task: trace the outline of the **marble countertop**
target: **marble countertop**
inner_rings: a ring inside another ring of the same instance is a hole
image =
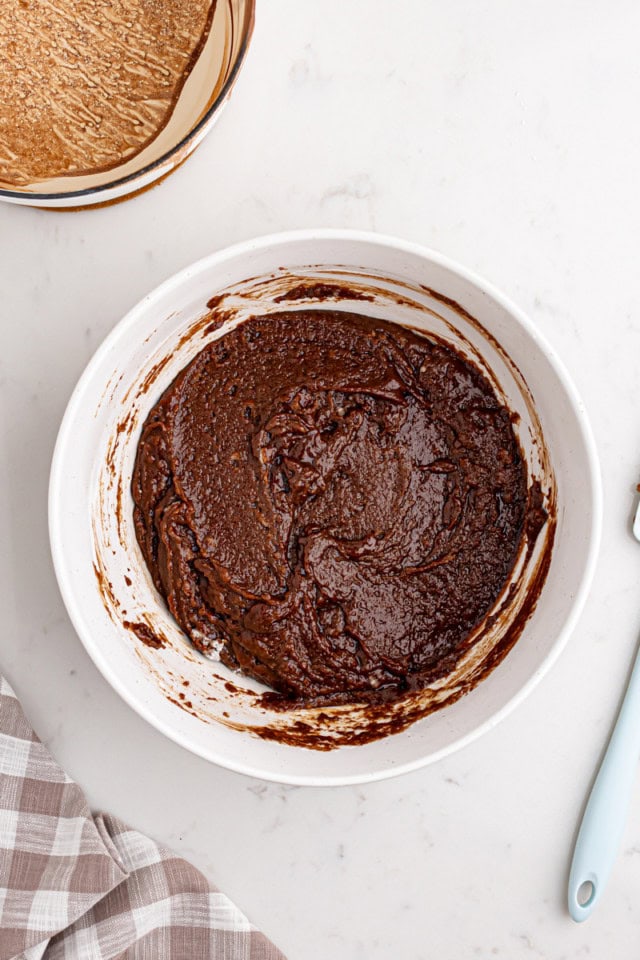
[[[261,0],[252,48],[227,110],[197,153],[164,183],[132,201],[103,210],[66,214],[0,205],[0,427],[0,577],[4,626],[0,638],[0,663],[41,736],[98,809],[109,810],[194,860],[294,960],[457,960],[461,957],[562,960],[635,954],[640,936],[640,781],[637,785],[620,855],[603,901],[587,924],[573,925],[564,907],[567,874],[578,818],[609,731],[640,633],[640,548],[629,535],[640,465],[640,276],[640,125],[634,120],[640,101],[639,6],[629,0],[532,4],[357,0]],[[71,627],[55,583],[47,537],[47,479],[57,428],[73,386],[95,348],[128,308],[170,273],[217,248],[254,235],[305,226],[344,226],[380,230],[429,245],[488,278],[527,311],[563,357],[587,405],[602,461],[605,496],[604,537],[595,581],[582,619],[559,662],[529,698],[496,729],[445,761],[401,778],[368,786],[327,789],[285,787],[251,780],[203,762],[165,739],[126,706],[96,671]]]

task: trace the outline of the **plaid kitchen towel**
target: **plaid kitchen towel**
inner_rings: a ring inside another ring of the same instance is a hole
[[[254,927],[226,896],[211,886],[197,868],[110,815],[92,816],[80,788],[61,770],[32,730],[10,686],[0,675],[0,960],[181,960],[285,960],[282,954]]]

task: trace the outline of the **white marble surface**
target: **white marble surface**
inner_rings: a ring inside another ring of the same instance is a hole
[[[640,936],[640,781],[636,788],[622,850],[605,896],[592,920],[576,927],[564,911],[567,872],[577,820],[610,727],[640,631],[640,549],[628,533],[636,483],[640,478],[640,273],[639,6],[631,0],[516,4],[503,0],[399,0],[394,4],[373,0],[261,0],[251,53],[227,111],[197,154],[165,183],[133,201],[106,210],[67,214],[0,206],[0,420],[0,578],[4,624],[0,638],[0,666],[14,685],[37,729],[93,802],[146,830],[200,865],[294,960],[457,960],[461,957],[562,960],[636,955]],[[233,241],[285,228],[318,225],[368,227],[423,242],[485,275],[525,308],[563,356],[588,406],[602,460],[605,491],[604,538],[595,583],[582,621],[556,667],[529,699],[497,729],[445,762],[393,781],[361,787],[322,790],[265,785],[208,765],[163,738],[121,702],[92,665],[69,623],[54,580],[47,539],[46,500],[48,469],[57,428],[73,385],[96,346],[128,308],[154,285],[190,261]]]

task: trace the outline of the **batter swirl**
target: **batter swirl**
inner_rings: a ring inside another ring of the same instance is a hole
[[[287,699],[302,705],[392,699],[448,673],[466,648],[469,635],[491,609],[511,573],[525,530],[529,505],[527,472],[508,412],[480,372],[453,349],[385,321],[337,311],[284,311],[248,320],[203,349],[176,378],[147,417],[139,444],[132,485],[137,538],[155,583],[181,627],[199,649],[262,681]]]

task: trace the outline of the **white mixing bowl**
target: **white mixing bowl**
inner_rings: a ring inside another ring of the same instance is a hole
[[[131,706],[167,736],[205,758],[243,773],[289,783],[340,784],[373,780],[408,771],[446,755],[496,724],[532,689],[559,654],[581,610],[593,572],[600,533],[602,506],[598,462],[584,408],[563,366],[526,316],[486,283],[437,254],[412,244],[364,232],[313,230],[261,238],[218,252],[172,277],[138,304],[117,326],[95,354],[72,395],[59,434],[52,467],[49,510],[52,552],[62,595],[79,636],[102,674]],[[140,429],[149,411],[175,376],[204,345],[244,315],[289,307],[353,309],[414,326],[449,340],[481,364],[518,416],[517,429],[532,475],[545,474],[557,498],[557,525],[548,574],[536,605],[513,649],[492,673],[467,694],[400,731],[370,742],[335,747],[334,734],[366,727],[363,709],[339,708],[334,717],[300,709],[277,714],[257,702],[260,686],[199,655],[185,638],[152,585],[133,532],[130,478]],[[154,648],[142,642],[130,624],[147,624],[149,637],[162,637],[163,647]],[[276,303],[276,296],[294,285],[303,301]],[[368,302],[355,301],[353,291],[367,291]],[[315,735],[318,749],[304,747]]]

